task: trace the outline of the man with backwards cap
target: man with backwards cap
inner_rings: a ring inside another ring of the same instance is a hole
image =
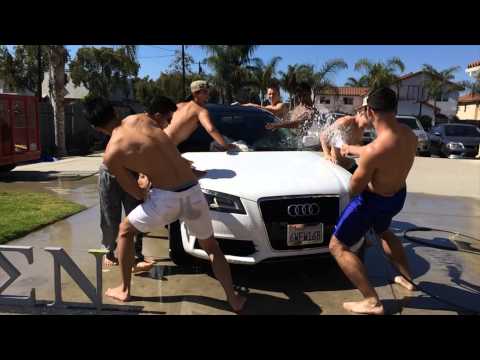
[[[235,145],[226,143],[223,137],[215,127],[211,119],[208,111],[204,106],[208,100],[210,87],[207,81],[202,80],[198,80],[191,83],[191,91],[193,99],[187,102],[177,104],[178,109],[174,114],[169,126],[165,130],[165,132],[177,146],[191,136],[191,135],[197,128],[199,123],[203,126],[209,135],[225,150],[233,150],[237,148]]]
[[[359,156],[362,148],[361,143],[364,130],[369,125],[365,116],[366,102],[366,97],[364,99],[361,107],[357,109],[355,116],[347,115],[337,119],[334,123],[323,130],[320,136],[321,144],[325,159],[332,161],[332,162],[341,166],[353,174],[357,166],[357,165],[354,159],[341,155],[341,144],[335,144],[336,140],[344,140],[349,146],[349,153],[356,156]],[[342,139],[337,139],[341,136]]]
[[[365,267],[357,256],[348,248],[358,242],[371,227],[379,237],[384,251],[401,274],[394,278],[394,282],[411,291],[415,287],[408,281],[411,277],[405,253],[401,242],[389,229],[392,220],[403,208],[406,196],[406,180],[415,158],[417,143],[417,138],[410,128],[399,123],[395,117],[397,101],[395,91],[385,87],[373,91],[367,96],[365,115],[368,122],[374,126],[378,137],[373,142],[363,147],[360,155],[358,168],[350,179],[349,190],[351,201],[340,216],[329,244],[330,251],[344,273],[363,295],[364,300],[355,302],[345,302],[343,305],[346,310],[357,313],[384,315],[384,309],[376,292],[369,282]],[[350,145],[343,145],[341,151],[344,156],[349,153]]]

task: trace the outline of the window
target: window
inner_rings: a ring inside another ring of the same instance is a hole
[[[320,103],[323,104],[330,104],[330,99],[327,97],[323,96],[321,97],[320,98]]]
[[[353,98],[349,97],[344,97],[343,100],[344,105],[353,105]]]
[[[407,100],[417,100],[419,96],[419,87],[417,86],[408,86],[407,93]]]

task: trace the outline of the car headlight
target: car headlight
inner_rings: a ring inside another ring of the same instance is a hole
[[[423,133],[420,133],[418,137],[419,142],[428,142],[428,140],[429,140],[427,135]]]
[[[456,142],[450,142],[446,145],[448,149],[453,150],[462,150],[464,149],[464,145],[462,143]]]
[[[246,212],[241,201],[239,197],[231,195],[210,190],[201,189],[205,196],[210,209],[210,210],[214,211],[230,213],[246,214]]]

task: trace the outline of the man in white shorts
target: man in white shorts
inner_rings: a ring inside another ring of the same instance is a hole
[[[139,232],[150,232],[179,219],[185,220],[188,232],[197,238],[201,247],[209,256],[215,277],[219,280],[226,294],[228,302],[235,312],[241,312],[247,299],[234,291],[230,268],[214,236],[207,202],[188,163],[182,158],[175,145],[155,120],[145,114],[131,115],[122,120],[118,120],[112,105],[106,99],[96,98],[85,103],[87,119],[95,129],[112,136],[104,153],[104,162],[124,190],[135,198],[144,202],[133,210],[121,223],[117,242],[118,256],[121,269],[122,282],[120,286],[108,289],[105,295],[121,301],[130,301],[131,270],[134,260],[134,235]],[[162,98],[162,113],[170,113],[170,118],[177,106],[167,98]],[[131,172],[145,174],[139,180]],[[144,181],[149,183],[140,185]]]

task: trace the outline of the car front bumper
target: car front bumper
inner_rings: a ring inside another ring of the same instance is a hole
[[[315,247],[291,248],[280,250],[274,248],[274,244],[285,239],[269,238],[269,233],[258,203],[243,199],[242,202],[247,214],[236,214],[210,211],[214,232],[214,236],[219,242],[228,262],[232,264],[253,265],[262,262],[282,261],[295,260],[300,258],[324,255],[325,256],[330,256],[328,245],[329,241],[329,233],[324,234],[323,243]],[[208,260],[207,254],[199,246],[195,238],[189,235],[188,230],[182,222],[181,229],[182,241],[186,252],[197,258]],[[355,252],[359,252],[364,242],[363,238],[352,246],[351,250]],[[342,210],[347,203],[342,203],[341,208]]]

